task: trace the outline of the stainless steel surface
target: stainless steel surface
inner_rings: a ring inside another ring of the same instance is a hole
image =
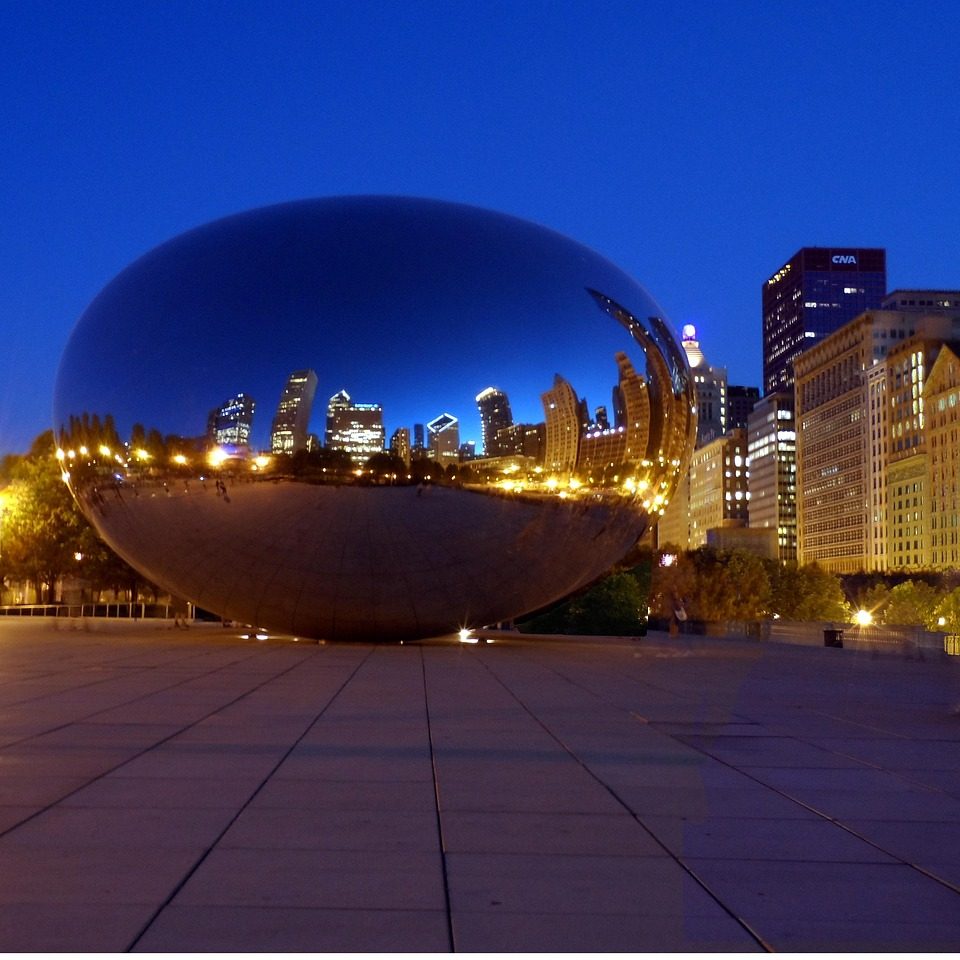
[[[639,285],[598,254],[541,226],[477,208],[413,198],[349,197],[295,202],[236,215],[183,234],[140,258],[110,283],[83,314],[65,350],[55,391],[55,425],[65,474],[84,512],[116,551],[163,588],[227,617],[283,632],[338,640],[423,637],[512,618],[546,605],[595,580],[628,552],[670,496],[689,456],[695,429],[694,397],[683,355],[658,307]],[[394,437],[396,457],[370,453]],[[424,451],[415,451],[416,424],[424,425]],[[476,439],[476,458],[458,442]]]

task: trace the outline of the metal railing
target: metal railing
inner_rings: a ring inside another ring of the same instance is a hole
[[[83,603],[32,604],[0,605],[0,617],[44,617],[77,618],[90,617],[140,620],[138,619],[169,619],[177,615],[174,607],[168,603],[124,602],[87,602]]]

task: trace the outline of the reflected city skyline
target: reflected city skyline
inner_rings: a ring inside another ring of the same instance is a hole
[[[63,452],[123,447],[136,460],[137,450],[160,462],[165,458],[182,467],[188,452],[209,466],[228,460],[248,460],[265,473],[268,460],[273,471],[284,471],[284,460],[301,451],[345,453],[354,467],[364,467],[370,459],[386,453],[402,461],[407,470],[420,459],[446,466],[469,466],[490,470],[521,467],[597,484],[608,471],[623,468],[643,472],[643,465],[676,453],[672,450],[651,449],[651,401],[646,378],[637,373],[625,352],[614,355],[618,378],[611,388],[611,406],[597,405],[592,416],[587,396],[579,396],[571,381],[558,373],[551,388],[540,394],[543,421],[527,424],[514,424],[508,394],[494,387],[486,387],[476,396],[484,438],[482,450],[459,441],[458,418],[446,412],[426,423],[426,445],[410,446],[411,430],[424,424],[396,427],[388,442],[384,423],[387,409],[378,402],[356,402],[344,388],[329,398],[323,415],[312,412],[320,376],[310,367],[290,372],[273,416],[267,444],[253,443],[258,403],[242,390],[208,413],[206,434],[191,438],[169,434],[157,426],[135,425],[127,441],[122,438],[112,414],[84,415],[59,428],[57,442]],[[324,425],[322,434],[314,429],[318,416]],[[162,463],[156,462],[151,469],[162,472]],[[260,410],[261,421],[269,414]]]

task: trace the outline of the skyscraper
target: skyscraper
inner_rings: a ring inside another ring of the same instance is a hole
[[[873,248],[845,248],[803,247],[764,282],[762,290],[763,336],[763,395],[782,390],[792,391],[794,380],[793,361],[800,354],[867,310],[879,308],[886,292],[886,269],[885,250]]]
[[[326,443],[327,449],[340,450],[348,454],[353,462],[360,465],[375,454],[383,452],[385,438],[382,410],[380,404],[354,403],[346,391],[342,390],[329,399],[327,411]]]
[[[727,431],[739,428],[746,428],[751,413],[755,404],[760,398],[758,387],[736,385],[727,385],[727,410],[726,427]]]
[[[570,475],[575,469],[577,462],[581,429],[581,405],[572,386],[560,374],[556,374],[552,388],[541,395],[545,416],[546,432],[545,467],[547,471]]]
[[[768,529],[776,532],[779,560],[795,562],[797,555],[796,455],[796,433],[793,394],[776,393],[768,395],[756,404],[749,416],[747,425],[749,470],[749,527],[757,529]]]
[[[404,462],[405,466],[409,468],[411,461],[410,430],[405,427],[399,427],[391,435],[389,449],[390,454],[400,459]]]
[[[498,431],[512,426],[513,420],[508,398],[505,393],[494,387],[488,387],[475,397],[480,416],[481,424],[481,436],[484,456],[498,456],[502,452],[499,447],[497,439]]]
[[[637,465],[646,457],[649,437],[650,405],[646,382],[635,370],[626,353],[618,352],[615,356],[619,373],[618,383],[613,389],[614,426],[603,429],[596,422],[580,433],[577,466],[577,471],[595,479],[604,475],[604,471],[615,470],[627,464]]]
[[[283,453],[292,453],[306,448],[309,421],[318,380],[315,372],[310,369],[291,372],[283,390],[271,427],[271,450],[274,454]]]
[[[726,528],[741,528],[747,525],[749,497],[749,474],[746,430],[736,429],[695,450],[691,459],[689,474],[689,547],[694,549],[708,542],[708,531]]]
[[[714,367],[709,364],[701,351],[695,326],[687,323],[682,330],[681,344],[692,372],[697,398],[697,446],[701,446],[723,435],[728,430],[727,415],[727,371],[725,367]]]
[[[897,522],[900,509],[911,512],[910,523],[926,524],[922,517],[911,514],[922,509],[924,467],[914,454],[919,453],[924,415],[923,382],[931,348],[925,341],[953,339],[960,325],[960,310],[956,319],[948,314],[925,315],[912,311],[875,310],[866,312],[799,357],[796,366],[796,422],[798,563],[817,562],[830,572],[845,573],[889,568],[890,522]],[[910,562],[925,549],[910,530]],[[911,502],[898,505],[897,500],[909,496]]]
[[[458,462],[460,442],[459,433],[459,422],[457,418],[448,413],[444,413],[427,423],[426,427],[429,437],[429,448],[432,458],[437,462],[445,465]]]
[[[244,393],[239,394],[226,400],[222,406],[211,411],[208,420],[208,438],[214,445],[244,447],[249,446],[256,401]]]

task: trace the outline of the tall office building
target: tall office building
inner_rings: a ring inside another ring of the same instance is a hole
[[[692,372],[697,399],[697,412],[698,416],[696,446],[701,446],[723,435],[728,430],[727,397],[727,370],[723,367],[714,367],[709,364],[701,350],[695,326],[687,323],[682,329],[681,344]]]
[[[919,334],[890,349],[884,364],[886,408],[882,443],[874,431],[870,445],[882,451],[884,462],[884,513],[879,515],[886,521],[886,564],[891,569],[928,568],[931,564],[931,491],[928,479],[929,457],[926,379],[943,347],[943,338],[953,331],[942,325],[932,338]]]
[[[548,472],[569,475],[573,473],[577,465],[581,428],[582,403],[578,399],[572,386],[560,374],[556,374],[552,388],[541,395],[545,416],[546,438],[544,467]]]
[[[346,390],[341,390],[328,401],[326,431],[326,448],[345,452],[355,464],[362,465],[371,456],[383,452],[385,435],[381,405],[353,402]]]
[[[389,451],[391,455],[398,458],[403,461],[404,465],[409,469],[411,462],[411,455],[410,432],[409,428],[402,427],[396,429],[391,435],[389,447]]]
[[[513,425],[513,420],[508,398],[505,393],[494,387],[488,387],[475,397],[480,416],[482,448],[484,456],[497,456],[504,452],[498,447],[498,432]]]
[[[960,344],[953,342],[942,346],[929,372],[924,392],[926,410],[930,533],[930,563],[937,570],[960,568],[960,462]]]
[[[924,340],[947,340],[957,335],[958,322],[947,314],[925,315],[908,311],[875,310],[863,314],[796,359],[798,561],[802,564],[814,562],[837,574],[889,568],[890,521],[913,508],[914,495],[920,508],[922,466],[912,453],[920,448],[923,411],[923,380],[929,349]],[[911,517],[910,556],[922,556],[919,534],[914,550],[912,527],[923,523]],[[894,540],[908,538],[894,532]],[[897,551],[906,555],[905,543]]]
[[[316,373],[310,369],[291,372],[284,387],[271,428],[271,451],[275,454],[295,452],[307,448],[308,429],[314,397],[318,381]]]
[[[895,310],[903,312],[918,312],[930,315],[937,314],[943,314],[954,316],[960,308],[960,290],[922,290],[898,289],[888,293],[883,299],[881,307],[886,310]]]
[[[411,451],[411,459],[420,459],[424,457],[426,452],[425,443],[425,429],[423,423],[415,423],[413,429],[413,443]]]
[[[603,429],[595,422],[580,434],[577,467],[578,471],[597,480],[608,471],[615,471],[626,465],[637,465],[647,456],[650,422],[650,403],[646,382],[635,370],[626,353],[618,352],[615,356],[619,373],[618,383],[613,389],[614,426]]]
[[[756,403],[748,418],[747,429],[749,465],[749,493],[748,522],[751,529],[768,529],[776,532],[777,550],[780,561],[795,561],[797,557],[796,475],[796,433],[793,394],[773,393]]]
[[[459,462],[460,449],[459,422],[457,418],[448,413],[443,413],[426,424],[426,428],[429,439],[429,452],[432,459],[441,464],[447,465]]]
[[[208,418],[208,440],[218,446],[249,447],[255,410],[255,400],[242,392],[237,395],[226,400],[222,406],[212,410]]]
[[[510,456],[523,457],[533,460],[536,465],[542,465],[544,460],[545,444],[545,424],[529,424],[519,423],[503,429],[498,432],[497,442],[502,456]]]
[[[727,416],[726,429],[746,428],[754,406],[760,398],[759,388],[755,387],[736,385],[727,385]]]
[[[763,338],[763,394],[791,390],[794,382],[794,361],[798,356],[865,311],[879,308],[886,292],[886,250],[873,248],[845,248],[803,247],[768,279],[762,287]]]
[[[725,528],[747,526],[749,495],[749,474],[746,430],[738,429],[695,450],[692,455],[689,473],[689,548],[696,548],[707,543],[709,531]]]

